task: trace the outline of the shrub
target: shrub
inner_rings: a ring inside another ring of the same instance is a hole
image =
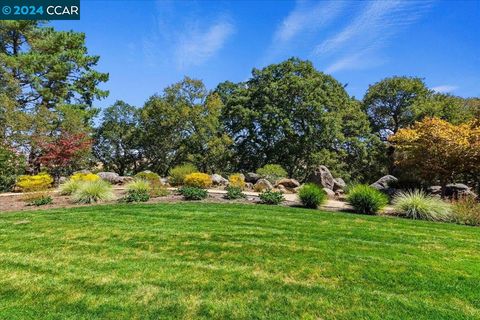
[[[244,176],[240,174],[233,174],[228,177],[229,182],[229,186],[240,188],[242,190],[244,189],[246,184],[245,181]]]
[[[350,188],[347,196],[347,200],[354,208],[358,213],[365,214],[374,215],[380,210],[388,204],[388,197],[376,189],[367,185],[363,185],[359,184]]]
[[[196,172],[187,175],[184,180],[184,184],[187,186],[201,188],[207,188],[211,186],[212,184],[212,179],[210,175],[204,173]]]
[[[43,172],[36,175],[29,176],[25,175],[19,176],[16,184],[19,189],[24,192],[41,191],[50,188],[54,180],[48,173]]]
[[[277,205],[281,203],[285,200],[283,195],[282,194],[282,193],[269,190],[267,190],[259,195],[259,197],[262,203],[272,205]]]
[[[275,183],[279,179],[287,177],[287,172],[280,165],[276,164],[268,164],[263,167],[258,169],[256,171],[261,177],[266,179],[270,181],[271,183]]]
[[[109,183],[102,180],[98,180],[96,181],[82,182],[77,190],[74,192],[73,197],[74,202],[79,203],[92,203],[100,201],[106,201],[115,199],[112,187]]]
[[[453,206],[453,216],[456,223],[474,226],[480,226],[480,204],[472,197],[466,197],[456,202]]]
[[[315,209],[325,202],[327,197],[325,191],[315,184],[310,183],[301,187],[298,192],[298,196],[304,207]]]
[[[242,192],[242,188],[229,185],[231,186],[226,187],[226,191],[228,192],[224,195],[225,199],[233,200],[236,199],[244,198],[247,196]]]
[[[153,197],[159,197],[166,196],[170,194],[169,190],[159,182],[157,183],[151,184],[150,196]]]
[[[100,180],[100,178],[97,174],[89,173],[85,173],[80,172],[73,174],[70,178],[71,181],[85,182],[89,182],[96,181]]]
[[[19,174],[23,173],[25,161],[24,163],[24,157],[23,157],[14,152],[12,149],[4,147],[0,144],[0,192],[7,192],[12,190],[15,185],[17,178]]]
[[[153,172],[139,172],[141,173],[137,173],[135,176],[136,179],[142,179],[148,181],[152,184],[161,182],[160,181],[160,176],[157,174]]]
[[[51,196],[45,193],[37,193],[32,196],[31,195],[27,201],[26,199],[27,205],[28,206],[40,206],[47,205],[53,203],[53,200]]]
[[[170,170],[169,175],[169,182],[172,186],[176,186],[184,184],[184,180],[187,175],[198,171],[198,169],[192,164],[187,163],[187,164],[180,165],[175,167]]]
[[[204,189],[196,187],[192,187],[186,186],[179,189],[178,192],[183,196],[185,200],[202,200],[208,197],[208,192]]]
[[[71,195],[76,191],[77,191],[81,183],[80,181],[76,180],[69,179],[69,180],[59,186],[59,190],[61,195]]]
[[[122,201],[127,202],[145,202],[149,200],[150,196],[151,186],[149,181],[142,179],[136,179],[126,185],[127,195],[123,197]]]
[[[428,195],[420,190],[414,190],[412,191],[400,192],[394,196],[393,201],[392,201],[397,214],[413,219],[418,219],[434,221],[449,221],[452,217],[451,205],[438,198]]]

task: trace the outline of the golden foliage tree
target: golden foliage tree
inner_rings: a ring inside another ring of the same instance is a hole
[[[480,122],[476,120],[463,124],[455,125],[437,118],[426,118],[420,122],[416,122],[411,128],[400,129],[395,135],[390,136],[389,141],[395,148],[395,163],[401,169],[407,170],[426,182],[433,183],[439,182],[443,186],[461,176],[477,177],[477,184],[480,171]]]

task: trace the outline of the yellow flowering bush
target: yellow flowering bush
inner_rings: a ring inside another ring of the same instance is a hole
[[[97,181],[101,178],[96,174],[90,173],[74,173],[70,178],[71,181],[82,182],[90,182]]]
[[[30,175],[24,175],[20,176],[17,180],[16,185],[22,192],[27,192],[40,191],[48,189],[52,184],[54,180],[48,173],[43,172],[36,175],[28,176]]]
[[[241,188],[242,190],[244,189],[246,184],[245,183],[244,177],[240,174],[233,174],[228,177],[229,182],[229,186]]]
[[[196,172],[187,175],[184,180],[184,184],[187,186],[193,187],[204,188],[210,187],[212,184],[212,179],[210,175],[204,173]]]

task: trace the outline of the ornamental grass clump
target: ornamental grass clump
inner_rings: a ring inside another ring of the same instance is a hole
[[[131,182],[126,185],[127,194],[122,198],[122,201],[127,202],[147,202],[150,198],[151,186],[149,181],[142,179],[138,179]]]
[[[187,175],[198,171],[198,170],[195,165],[189,163],[181,165],[177,166],[176,166],[169,171],[169,183],[173,186],[178,186],[183,184],[184,180]]]
[[[298,196],[303,206],[308,208],[315,209],[325,202],[327,198],[325,191],[315,184],[309,183],[301,187],[298,192]]]
[[[410,191],[400,192],[395,195],[392,202],[396,212],[398,215],[413,219],[417,219],[435,221],[452,221],[452,210],[451,205],[438,198],[431,196],[420,190],[412,190]]]
[[[456,223],[467,225],[476,226],[480,226],[480,204],[475,198],[470,196],[470,197],[463,198],[454,203],[453,208],[453,216]]]
[[[363,214],[373,215],[385,207],[388,203],[388,198],[387,196],[371,186],[359,184],[359,185],[352,186],[349,190],[347,197],[347,201],[353,206],[356,212]]]
[[[109,183],[102,180],[98,180],[96,181],[82,182],[77,190],[72,195],[74,203],[84,203],[86,204],[104,201],[114,200],[115,198],[112,187]]]
[[[81,183],[80,181],[70,179],[65,182],[59,185],[59,190],[61,195],[71,195],[76,191],[77,191]]]
[[[207,174],[198,172],[196,172],[187,175],[184,180],[184,185],[186,186],[200,188],[207,188],[211,186],[213,182],[211,176]]]

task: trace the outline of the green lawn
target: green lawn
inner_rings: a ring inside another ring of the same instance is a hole
[[[258,319],[480,319],[480,228],[341,213],[330,213],[294,208],[242,205],[185,203],[177,204],[100,206],[44,211],[0,214],[0,319]]]

